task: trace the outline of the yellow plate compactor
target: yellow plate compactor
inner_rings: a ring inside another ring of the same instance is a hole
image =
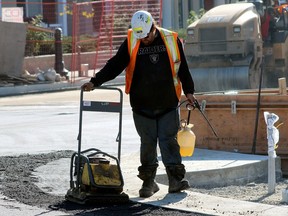
[[[122,124],[122,116],[123,94],[121,90],[117,88],[105,87],[97,88],[95,90],[115,90],[120,92],[120,98],[119,102],[110,102],[83,100],[83,90],[81,90],[80,101],[79,133],[78,136],[78,152],[73,153],[71,158],[70,173],[70,188],[65,196],[66,200],[80,204],[93,203],[125,203],[129,201],[129,196],[123,192],[124,182],[120,167],[121,142]],[[101,112],[106,112],[119,113],[119,132],[116,140],[118,143],[118,157],[113,156],[98,149],[92,148],[82,151],[81,152],[82,122],[82,116],[84,111]]]

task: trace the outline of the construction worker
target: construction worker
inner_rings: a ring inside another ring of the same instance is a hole
[[[276,14],[280,16],[283,12],[283,10],[287,12],[288,5],[288,1],[287,0],[283,0],[281,1],[274,1],[274,6]]]
[[[131,27],[128,31],[127,39],[123,42],[115,56],[108,60],[106,64],[89,82],[82,85],[82,90],[89,91],[116,77],[126,68],[126,80],[125,91],[130,97],[130,103],[132,108],[134,121],[136,129],[140,137],[141,144],[140,149],[140,158],[141,166],[138,167],[139,174],[138,176],[143,182],[142,186],[139,192],[140,197],[150,197],[160,189],[155,181],[156,171],[158,166],[157,151],[157,142],[159,144],[162,160],[165,166],[169,181],[168,193],[176,193],[189,188],[189,182],[183,178],[186,172],[179,150],[179,146],[176,138],[179,126],[179,114],[177,108],[181,96],[182,88],[190,104],[194,104],[195,100],[194,93],[194,83],[189,71],[181,43],[176,33],[156,26],[153,18],[149,12],[145,11],[137,11],[133,16],[131,20]]]

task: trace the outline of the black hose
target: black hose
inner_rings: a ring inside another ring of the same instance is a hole
[[[259,116],[261,97],[262,80],[263,72],[263,60],[261,64],[260,76],[259,87],[258,91],[258,95],[256,111],[255,125],[254,132],[253,142],[252,149],[252,154],[255,154],[256,152],[257,133],[258,129]]]

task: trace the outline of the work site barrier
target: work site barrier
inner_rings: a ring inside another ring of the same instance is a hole
[[[112,57],[116,52],[121,44],[127,36],[127,30],[129,30],[131,18],[134,12],[138,10],[146,10],[150,12],[158,25],[161,25],[162,15],[162,0],[129,0],[131,1],[123,0],[104,0],[100,1],[85,3],[78,3],[73,5],[73,57],[71,70],[72,72],[72,80],[78,75],[75,72],[79,71],[78,76],[91,76],[86,70],[87,68],[94,73],[100,68],[104,66],[108,59]],[[81,71],[82,68],[85,71]]]
[[[23,65],[23,69],[32,74],[36,73],[40,70],[44,71],[55,67],[55,43],[62,43],[63,59],[63,63],[66,69],[71,72],[70,81],[74,83],[77,77],[87,77],[92,75],[99,69],[115,54],[121,43],[125,40],[133,13],[138,10],[147,10],[152,14],[157,24],[161,26],[162,16],[162,0],[100,0],[92,2],[76,3],[57,2],[52,3],[47,0],[40,2],[18,2],[14,3],[8,2],[0,2],[2,9],[12,7],[23,7],[23,12],[24,22],[28,23],[26,39],[25,56]],[[62,29],[62,41],[55,41],[55,30]]]

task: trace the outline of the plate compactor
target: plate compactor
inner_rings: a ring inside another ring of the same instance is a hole
[[[105,87],[101,87],[94,90],[112,90],[119,91],[120,95],[120,102],[83,101],[83,97],[84,91],[81,89],[80,100],[79,131],[78,138],[78,152],[72,153],[70,168],[70,187],[65,196],[66,200],[80,204],[97,203],[101,204],[118,203],[125,203],[129,201],[129,196],[123,192],[124,182],[120,167],[121,142],[122,124],[122,116],[123,94],[121,90],[117,88]],[[82,117],[84,111],[101,112],[106,112],[119,113],[119,132],[116,141],[118,144],[118,157],[113,156],[96,148],[92,148],[82,151],[81,152],[82,129]]]

